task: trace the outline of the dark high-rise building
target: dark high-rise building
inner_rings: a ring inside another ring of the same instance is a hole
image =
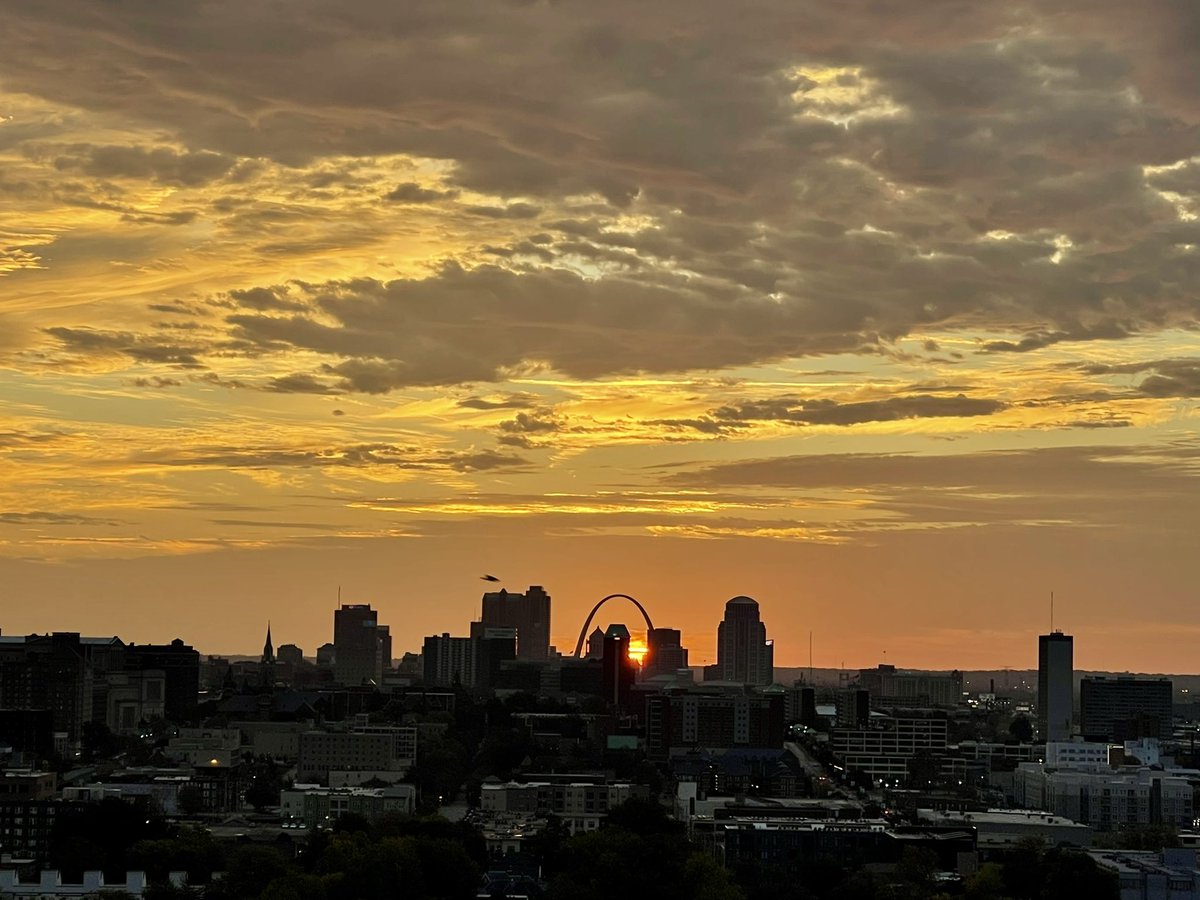
[[[1134,740],[1146,737],[1163,739],[1171,736],[1173,716],[1173,683],[1168,679],[1139,679],[1124,676],[1115,678],[1101,677],[1088,677],[1081,680],[1080,731],[1087,740],[1116,741]]]
[[[166,718],[175,722],[190,720],[193,716],[197,706],[200,687],[200,654],[191,646],[177,638],[167,645],[131,644],[125,650],[126,667],[144,670],[161,670],[165,677],[165,688],[164,705]]]
[[[592,660],[600,660],[603,656],[603,652],[604,632],[597,626],[588,637],[586,645],[586,650],[584,658]]]
[[[516,659],[517,633],[514,628],[484,628],[479,635],[472,637],[474,658],[474,687],[478,693],[489,694],[498,681],[502,664]]]
[[[470,637],[453,637],[448,632],[441,635],[427,636],[424,640],[422,653],[423,679],[426,685],[445,687],[459,685],[465,687],[473,686],[475,679],[474,639]]]
[[[643,677],[649,678],[659,675],[674,675],[677,671],[688,667],[688,650],[681,645],[681,633],[678,629],[662,628],[652,628],[647,635],[647,651],[643,666]]]
[[[785,737],[785,700],[783,695],[737,690],[715,690],[710,686],[678,691],[666,691],[646,697],[647,748],[652,758],[665,758],[673,748],[692,748],[781,747]]]
[[[379,626],[377,612],[366,604],[343,605],[335,612],[334,635],[335,657],[334,663],[335,681],[346,686],[355,686],[367,683],[381,684],[384,666],[391,663],[389,659],[385,664],[385,654],[390,657],[391,643],[387,628]]]
[[[1038,721],[1040,738],[1045,741],[1067,741],[1071,739],[1073,719],[1073,637],[1057,631],[1039,637],[1038,706]]]
[[[504,627],[517,629],[517,659],[525,661],[547,659],[549,655],[551,608],[551,598],[540,585],[532,585],[524,594],[503,590],[485,593],[482,599],[481,624],[486,627]]]
[[[316,663],[319,668],[324,668],[333,669],[335,664],[336,656],[336,647],[334,643],[329,642],[319,646],[316,655]]]
[[[765,625],[761,622],[758,603],[750,597],[740,596],[728,601],[725,608],[725,617],[718,627],[718,660],[714,671],[718,680],[755,685],[770,685],[773,680],[773,643],[767,639]]]
[[[276,652],[276,660],[281,664],[295,666],[299,666],[304,663],[303,652],[297,645],[291,644],[284,644],[279,647]]]
[[[622,624],[614,624],[609,626],[605,633],[602,663],[604,698],[605,702],[621,708],[627,707],[636,674],[636,665],[629,655],[630,635],[627,627]]]

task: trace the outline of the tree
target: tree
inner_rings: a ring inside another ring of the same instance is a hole
[[[279,805],[283,782],[274,760],[267,756],[260,756],[251,758],[249,768],[251,783],[245,794],[245,800],[258,811]]]
[[[919,750],[909,760],[907,766],[908,782],[909,788],[920,789],[929,788],[938,778],[940,774],[940,764],[938,758],[930,750]]]
[[[1001,900],[1004,896],[1004,887],[1003,868],[1000,864],[988,862],[983,864],[977,872],[967,880],[964,890],[965,900]]]
[[[896,868],[896,874],[904,880],[920,888],[928,889],[932,886],[934,873],[937,869],[938,862],[936,854],[928,848],[916,847],[909,847],[904,850]]]
[[[204,811],[204,797],[202,789],[196,785],[189,784],[180,788],[177,797],[177,804],[180,811],[186,815],[195,815]]]
[[[1010,735],[1019,743],[1030,743],[1033,738],[1033,727],[1028,717],[1022,715],[1018,715],[1010,722],[1008,730]]]
[[[611,810],[606,824],[600,830],[577,835],[563,842],[560,852],[554,861],[547,896],[548,900],[624,900],[631,896],[641,896],[651,885],[656,900],[743,900],[743,892],[733,881],[729,873],[689,842],[681,826],[666,816],[661,807],[653,801],[633,799]]]

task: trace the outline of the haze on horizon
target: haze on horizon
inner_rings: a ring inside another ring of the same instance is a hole
[[[208,651],[256,652],[269,617],[277,640],[312,650],[330,637],[335,598],[376,605],[402,651],[430,633],[464,633],[491,571],[512,590],[543,583],[554,597],[554,642],[568,649],[589,606],[610,591],[637,595],[661,625],[684,629],[695,663],[710,659],[724,601],[741,593],[758,599],[781,666],[808,664],[808,632],[816,632],[816,665],[1031,666],[1053,589],[1080,668],[1194,672],[1200,617],[1197,288],[1200,278],[1200,6],[1166,0],[1019,0],[1013,3],[775,0],[747,3],[404,2],[96,3],[85,0],[9,0],[0,65],[0,580],[5,634],[63,629],[157,642],[179,636]]]

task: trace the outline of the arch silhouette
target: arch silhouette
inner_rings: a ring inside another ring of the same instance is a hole
[[[621,593],[614,593],[604,597],[594,606],[584,623],[578,639],[574,654],[574,658],[580,658],[589,627],[595,615],[606,602],[612,599],[619,598],[628,600],[633,603],[642,614],[648,631],[654,627],[647,611],[638,600],[629,595]]]

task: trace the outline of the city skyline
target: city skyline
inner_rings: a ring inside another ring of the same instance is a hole
[[[640,598],[661,626],[682,630],[693,666],[714,662],[720,606],[742,594],[761,603],[779,667],[819,666],[1034,667],[1052,590],[1081,669],[1189,672],[1197,667],[1200,504],[1196,400],[1200,395],[1200,13],[1187,4],[1022,0],[1009,4],[669,0],[652,8],[554,3],[294,3],[121,5],[72,0],[6,3],[0,90],[0,620],[5,634],[69,630],[160,642],[179,635],[210,652],[257,654],[267,619],[280,643],[323,644],[336,601],[374,605],[399,651],[472,621],[485,573],[514,591],[542,583],[556,597],[550,641],[567,653],[588,607],[615,590]]]
[[[1094,654],[1084,655],[1092,662],[1075,667],[1071,661],[1074,636],[1056,628],[1047,634],[1034,629],[1025,636],[1030,640],[1036,639],[1033,660],[1026,665],[966,665],[961,660],[972,658],[969,652],[959,654],[960,663],[940,666],[923,666],[895,656],[888,657],[886,650],[873,660],[822,660],[814,656],[811,662],[789,662],[773,666],[798,672],[810,668],[822,671],[872,671],[879,667],[891,666],[900,671],[941,671],[962,670],[1012,672],[1027,672],[1036,677],[1026,686],[1040,694],[1039,672],[1044,670],[1046,641],[1062,640],[1067,645],[1066,682],[1071,683],[1070,672],[1074,669],[1076,682],[1086,672],[1113,674],[1122,677],[1133,675],[1170,675],[1200,678],[1200,671],[1185,669],[1174,671],[1160,667],[1138,671],[1108,667]],[[290,648],[303,654],[303,659],[316,660],[325,647],[334,648],[337,642],[339,620],[344,616],[367,616],[381,635],[381,646],[391,650],[391,662],[398,662],[405,653],[419,654],[430,638],[457,635],[454,639],[465,642],[493,631],[478,613],[466,621],[445,622],[444,626],[436,626],[434,634],[421,636],[414,644],[401,643],[393,645],[386,616],[371,603],[342,602],[330,609],[333,625],[325,636],[317,635],[310,640],[292,637],[282,639],[278,649]],[[679,640],[687,648],[702,648],[705,655],[692,654],[689,664],[699,678],[720,680],[720,632],[728,621],[729,609],[748,600],[757,607],[757,600],[739,594],[720,606],[726,617],[714,621],[713,639],[700,632],[692,634],[663,625],[653,629],[668,640]],[[631,648],[640,665],[648,647],[653,647],[651,631],[647,630],[640,610],[619,606],[602,613],[592,609],[591,627],[602,634],[611,625],[628,626],[628,622],[633,621]],[[53,633],[75,634],[94,637],[116,637],[131,646],[155,644],[155,637],[133,639],[129,634],[107,635],[101,628],[90,634],[86,628],[70,627],[61,629],[28,632],[28,637],[49,636]],[[198,646],[203,655],[215,658],[230,657],[246,659],[266,658],[266,648],[254,651],[237,648]],[[572,646],[561,646],[552,636],[550,648],[563,660],[573,657]],[[765,633],[769,667],[776,636],[768,629]],[[541,585],[530,585],[530,596],[537,595],[547,602],[550,598]],[[27,634],[5,630],[4,638],[21,641]],[[266,624],[266,645],[271,646],[272,626],[269,620]],[[386,667],[384,651],[375,658],[374,665]],[[484,591],[481,596],[484,603],[496,596],[496,592]],[[521,598],[525,593],[514,589],[508,593]],[[174,640],[188,642],[185,635],[175,635]],[[627,598],[621,593],[606,599]],[[687,658],[689,650],[683,649],[683,658]],[[498,634],[510,630],[502,627]],[[571,628],[568,622],[562,629]],[[518,629],[511,629],[515,637]]]

